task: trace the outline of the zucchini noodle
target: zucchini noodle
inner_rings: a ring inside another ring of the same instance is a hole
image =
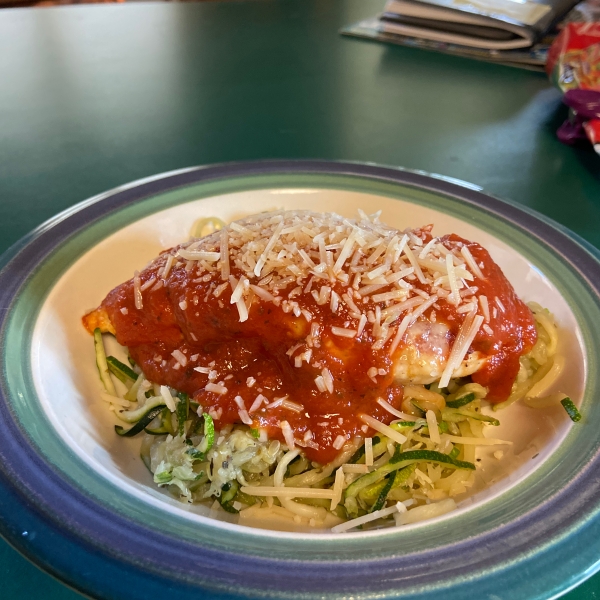
[[[325,509],[318,507],[313,507],[299,504],[288,498],[278,497],[279,501],[283,507],[295,515],[321,520],[324,520],[325,514]],[[284,476],[288,466],[301,452],[297,449],[289,452],[282,458],[276,468],[273,478],[275,487],[284,487]]]

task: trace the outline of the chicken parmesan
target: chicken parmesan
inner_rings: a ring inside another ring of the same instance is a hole
[[[159,485],[171,485],[187,500],[214,499],[231,513],[279,509],[317,526],[329,518],[370,520],[413,513],[421,504],[407,488],[424,490],[421,497],[453,509],[452,490],[462,492],[473,467],[473,441],[477,429],[496,420],[481,413],[481,403],[505,403],[520,380],[532,378],[540,366],[523,360],[555,334],[551,325],[542,326],[533,311],[518,297],[506,277],[484,248],[455,234],[435,236],[431,225],[401,232],[380,222],[378,214],[352,220],[338,215],[301,211],[276,211],[236,221],[218,231],[167,250],[108,294],[98,308],[83,317],[84,326],[97,336],[98,365],[107,386],[112,372],[129,387],[116,412],[145,435],[146,461]],[[100,333],[111,333],[125,349],[135,370],[104,354]]]

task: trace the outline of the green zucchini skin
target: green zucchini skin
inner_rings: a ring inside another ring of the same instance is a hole
[[[126,385],[131,384],[137,380],[138,376],[132,369],[117,359],[113,356],[108,356],[106,359],[107,365],[110,372]]]
[[[413,463],[420,462],[433,462],[457,469],[462,469],[475,470],[475,465],[469,462],[458,460],[450,456],[436,451],[428,450],[411,450],[403,452],[399,446],[396,446],[396,451],[389,461],[374,471],[366,474],[355,480],[345,491],[345,498],[356,496],[360,490],[379,481],[392,472],[408,466]]]
[[[454,400],[446,401],[446,406],[450,408],[459,408],[466,405],[470,403],[476,399],[475,393],[469,393]]]
[[[239,489],[239,485],[237,481],[233,480],[223,485],[221,489],[221,495],[219,499],[219,502],[221,506],[225,511],[234,514],[236,514],[240,512],[235,508],[233,506],[234,499]]]
[[[113,383],[111,379],[104,345],[100,328],[96,328],[93,333],[96,362],[100,378],[107,393],[116,397],[116,391]]]
[[[466,420],[466,418],[470,418],[488,423],[494,426],[499,426],[500,422],[499,420],[469,409],[458,409],[446,408],[442,410],[442,418],[446,421],[458,422]]]
[[[429,461],[446,465],[452,468],[475,470],[475,464],[466,461],[462,461],[452,458],[448,455],[432,450],[411,450],[403,452],[398,446],[396,452],[389,462],[395,465],[399,463],[403,463],[408,461],[412,462]]]
[[[203,449],[203,453],[205,456],[212,447],[215,441],[215,431],[214,422],[212,418],[209,414],[205,413],[203,414],[204,424],[204,429],[206,448]]]
[[[562,399],[561,404],[567,413],[570,418],[573,422],[579,422],[582,418],[581,414],[575,405],[569,397]]]
[[[374,512],[382,509],[386,501],[388,495],[394,484],[398,471],[394,471],[387,476],[387,480],[377,499],[368,512]]]
[[[122,426],[118,425],[115,426],[115,432],[122,437],[132,437],[143,431],[162,411],[166,406],[163,404],[152,408],[146,413],[129,430],[125,430]]]
[[[178,424],[178,435],[184,435],[185,431],[185,421],[187,420],[189,411],[190,403],[189,395],[182,392],[180,392],[176,395],[179,399],[176,409],[176,413]]]
[[[358,495],[362,500],[366,501],[367,504],[374,500],[376,501],[385,486],[387,481],[385,478],[376,483],[360,491]],[[411,474],[415,471],[417,463],[412,463],[412,464],[397,471],[393,472],[397,474],[390,489],[390,491],[406,483]]]
[[[136,423],[151,409],[160,406],[164,408],[166,407],[163,397],[157,396],[152,400],[148,401],[142,407],[127,411],[120,411],[116,414],[120,419],[128,423]]]

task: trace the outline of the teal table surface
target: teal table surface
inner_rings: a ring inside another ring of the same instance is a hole
[[[125,182],[161,172],[199,164],[270,158],[315,158],[374,162],[437,173],[479,184],[489,192],[531,207],[568,227],[600,248],[600,158],[589,148],[569,148],[556,141],[555,130],[567,115],[558,93],[541,74],[408,48],[386,46],[339,36],[339,27],[378,13],[384,0],[259,0],[246,2],[150,3],[0,10],[0,253],[44,220],[84,199]],[[34,567],[0,540],[0,573],[3,599],[30,598],[69,600],[81,597]],[[563,596],[569,600],[600,599],[600,574]]]

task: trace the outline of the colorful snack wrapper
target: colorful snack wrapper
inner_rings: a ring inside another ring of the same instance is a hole
[[[563,100],[570,108],[570,117],[558,130],[558,138],[569,145],[586,138],[590,140],[596,150],[600,155],[600,22],[568,23],[550,48],[546,68],[548,75],[557,87],[566,93]]]

